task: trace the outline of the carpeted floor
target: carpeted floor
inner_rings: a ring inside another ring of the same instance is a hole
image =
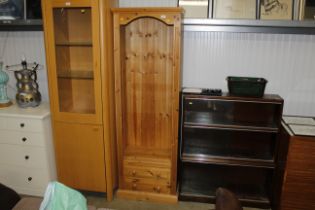
[[[133,201],[115,198],[112,202],[107,202],[105,198],[105,194],[85,194],[86,197],[89,205],[93,205],[97,207],[98,208],[105,208],[101,210],[158,210],[214,210],[214,205],[210,204],[191,202],[181,202],[181,201],[174,205],[160,204],[142,201]],[[244,210],[257,210],[259,209],[251,208],[244,208]]]

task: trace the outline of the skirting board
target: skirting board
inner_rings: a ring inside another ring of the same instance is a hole
[[[133,191],[127,190],[123,190],[119,189],[118,191],[117,189],[117,197],[126,199],[144,201],[148,201],[160,203],[164,203],[175,204],[178,202],[178,197],[177,195],[161,194],[146,192]]]

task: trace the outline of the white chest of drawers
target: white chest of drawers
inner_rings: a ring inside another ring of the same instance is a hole
[[[54,157],[54,151],[52,139],[49,107],[47,103],[42,103],[39,107],[22,109],[14,105],[10,107],[0,109],[0,182],[10,187],[19,193],[28,195],[43,196],[48,183],[49,182],[56,179],[56,173]]]

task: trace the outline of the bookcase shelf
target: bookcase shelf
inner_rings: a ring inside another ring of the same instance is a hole
[[[180,200],[207,201],[213,200],[217,187],[224,187],[234,192],[244,205],[255,207],[261,207],[268,208],[274,205],[273,189],[275,188],[274,182],[274,177],[277,170],[278,136],[283,104],[283,99],[275,95],[266,95],[262,98],[233,97],[226,94],[222,96],[209,96],[187,93],[183,93],[181,99],[181,121],[180,152],[179,156],[180,162],[180,169],[179,196]]]
[[[252,159],[248,158],[244,158],[226,157],[217,156],[203,155],[197,155],[183,154],[181,158],[182,162],[199,163],[207,164],[224,165],[248,166],[252,167],[271,168],[275,168],[275,165],[273,160]]]

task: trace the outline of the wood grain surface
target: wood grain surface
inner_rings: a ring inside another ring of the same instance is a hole
[[[282,191],[281,202],[281,210],[311,210],[315,209],[315,137],[291,136],[289,142],[289,147],[284,179]]]
[[[116,110],[116,127],[118,150],[118,161],[120,184],[119,189],[124,189],[157,193],[176,194],[177,162],[178,118],[180,48],[180,9],[170,10],[164,9],[160,10],[145,8],[127,9],[114,9],[114,43]],[[147,165],[142,161],[143,165],[132,168],[125,163],[130,156],[139,159],[150,157],[155,162],[168,161],[169,165],[162,167],[161,171],[153,171],[154,165]],[[169,177],[168,181],[161,185],[156,186],[156,176],[148,177],[147,171]],[[141,177],[128,177],[133,171]],[[137,187],[132,185],[136,178]]]

